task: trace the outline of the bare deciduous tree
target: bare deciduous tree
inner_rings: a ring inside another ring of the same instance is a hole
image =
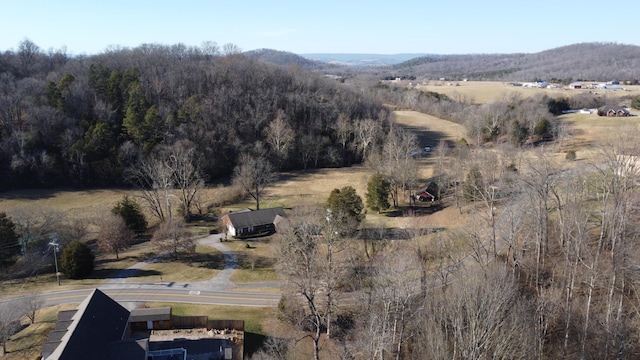
[[[420,328],[425,329],[420,336],[429,337],[419,343],[429,344],[420,350],[427,354],[426,358],[443,359],[461,358],[466,359],[530,359],[536,357],[538,335],[533,324],[533,312],[527,300],[519,294],[515,280],[509,270],[498,265],[490,268],[486,273],[466,273],[458,278],[444,291],[433,293],[426,299],[425,312],[420,318],[421,324]],[[432,343],[432,341],[444,341],[444,343]]]
[[[377,121],[370,119],[365,119],[356,121],[354,127],[354,132],[356,137],[356,141],[355,145],[362,157],[362,159],[366,159],[369,154],[368,152],[371,145],[375,143],[378,139],[382,130],[380,125]]]
[[[168,158],[168,165],[172,171],[174,183],[178,190],[184,213],[185,220],[188,222],[191,220],[192,208],[199,192],[204,188],[204,181],[200,165],[195,146],[187,141],[178,141],[169,149]]]
[[[273,151],[275,156],[278,170],[280,171],[283,161],[287,159],[291,147],[295,138],[293,130],[284,111],[280,109],[277,111],[275,119],[271,121],[264,131],[266,139]]]
[[[390,184],[392,198],[394,207],[398,207],[399,203],[399,190],[405,191],[415,187],[418,176],[418,169],[415,157],[420,154],[417,144],[416,135],[402,128],[397,126],[391,129],[387,137],[383,148],[382,157],[381,171],[386,177]]]
[[[336,138],[341,145],[342,149],[342,165],[349,165],[350,161],[346,163],[346,155],[347,143],[352,140],[352,136],[354,132],[352,123],[348,117],[344,113],[340,113],[334,125]]]
[[[257,157],[245,154],[240,159],[239,164],[234,170],[233,183],[239,186],[256,201],[256,210],[260,210],[260,200],[266,188],[271,182],[274,176],[273,168],[270,162],[263,157]]]
[[[36,295],[31,296],[27,297],[21,299],[22,305],[22,311],[29,320],[30,324],[34,324],[36,319],[37,311],[42,307],[43,301]]]
[[[173,186],[173,171],[166,161],[157,157],[150,158],[141,160],[136,166],[133,166],[128,169],[128,178],[140,189],[142,198],[153,215],[157,217],[160,221],[164,221],[169,214],[170,201],[169,197],[170,191]]]
[[[186,227],[183,220],[174,218],[166,221],[161,224],[158,230],[154,233],[152,241],[154,241],[158,247],[162,252],[167,252],[173,255],[174,259],[178,259],[179,253],[194,253],[196,245],[195,239]]]
[[[319,222],[321,218],[317,208],[299,209],[297,214],[293,215],[278,228],[277,245],[278,271],[284,278],[291,291],[295,294],[299,294],[302,298],[311,315],[308,326],[309,332],[308,336],[312,339],[314,347],[314,359],[319,360],[320,344],[320,339],[325,322],[323,310],[318,298],[323,287],[320,276],[323,270],[320,261],[320,250],[317,243],[317,237],[321,235],[322,228]]]
[[[14,301],[7,301],[3,302],[0,302],[0,356],[7,353],[6,345],[10,338],[20,327],[20,318],[23,314],[21,307]]]
[[[124,220],[121,216],[113,214],[109,214],[103,218],[101,223],[97,241],[98,246],[101,250],[114,253],[117,259],[119,259],[119,252],[129,247],[134,234],[127,226]]]
[[[10,210],[10,214],[16,227],[19,236],[23,254],[28,255],[30,246],[34,243],[48,241],[50,234],[60,230],[65,219],[65,214],[61,211],[48,208],[36,208],[18,207]]]

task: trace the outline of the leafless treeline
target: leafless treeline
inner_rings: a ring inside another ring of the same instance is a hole
[[[354,129],[356,121],[370,119],[383,123],[389,118],[389,111],[363,94],[353,91],[337,82],[295,67],[282,68],[264,63],[242,54],[232,45],[219,46],[214,43],[205,43],[201,47],[171,46],[148,44],[133,48],[113,48],[94,56],[69,56],[62,50],[46,53],[30,40],[23,40],[16,50],[0,53],[0,145],[3,186],[110,185],[123,183],[123,170],[161,145],[170,146],[180,140],[193,143],[203,161],[202,168],[208,178],[230,175],[240,156],[258,147],[266,150],[280,169],[347,165],[361,160],[362,155],[355,143]],[[285,146],[280,142],[272,142],[274,126],[269,125],[278,118],[294,135]],[[349,130],[348,136],[339,135],[335,125],[340,117]]]
[[[640,356],[638,298],[640,254],[637,243],[640,196],[636,193],[640,172],[638,161],[637,126],[622,129],[599,144],[595,154],[575,162],[566,160],[549,149],[536,148],[524,151],[506,144],[489,149],[477,148],[472,152],[459,147],[443,152],[442,181],[451,184],[442,191],[450,206],[458,206],[466,219],[463,226],[443,231],[431,228],[424,218],[412,218],[400,229],[363,229],[357,238],[339,236],[320,210],[307,207],[295,213],[279,236],[279,270],[290,285],[281,305],[281,318],[297,325],[312,341],[315,352],[305,353],[297,342],[272,344],[277,356],[358,359],[633,359]],[[473,167],[479,172],[473,184],[476,196],[466,200],[464,188],[470,180],[467,175]],[[270,358],[267,351],[259,356]]]

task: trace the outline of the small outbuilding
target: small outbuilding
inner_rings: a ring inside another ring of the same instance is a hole
[[[223,216],[221,220],[226,227],[228,235],[235,237],[246,237],[268,235],[275,233],[277,223],[286,218],[286,216],[282,207],[263,209],[252,211],[245,211],[233,212]]]
[[[623,117],[630,116],[630,114],[628,110],[624,107],[615,105],[606,105],[604,106],[599,108],[598,111],[598,116],[619,117]]]
[[[424,191],[420,193],[415,195],[416,199],[417,200],[423,202],[431,201],[431,202],[435,201],[435,196],[430,193],[426,191]]]
[[[132,330],[147,330],[170,329],[172,325],[171,320],[171,307],[161,307],[159,308],[140,308],[131,310],[129,319],[129,323]]]

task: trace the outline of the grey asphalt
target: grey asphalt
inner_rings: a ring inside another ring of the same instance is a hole
[[[98,287],[102,291],[119,302],[134,307],[136,303],[152,301],[161,302],[175,302],[201,304],[250,306],[276,306],[280,298],[280,294],[260,292],[262,288],[277,288],[280,283],[259,283],[237,284],[229,280],[238,265],[237,257],[233,251],[221,242],[221,235],[213,234],[198,240],[199,244],[213,247],[222,252],[225,262],[224,268],[215,276],[208,280],[195,282],[180,282],[162,281],[142,283],[138,282],[127,282],[126,279],[137,271],[158,260],[159,256],[136,264],[124,270]],[[93,289],[84,289],[59,291],[38,294],[37,297],[42,307],[64,304],[81,302]],[[18,307],[20,302],[24,303],[24,299],[30,297],[19,297],[0,300],[0,304]]]

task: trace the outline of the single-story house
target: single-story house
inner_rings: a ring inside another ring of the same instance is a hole
[[[613,105],[606,105],[604,106],[599,108],[598,111],[598,115],[603,116],[617,117],[621,117],[630,116],[629,112],[625,107]]]
[[[266,235],[274,233],[276,228],[276,224],[285,218],[286,216],[282,207],[263,209],[252,211],[243,211],[233,212],[223,216],[221,220],[226,227],[228,235],[235,237],[246,237],[256,235]]]
[[[582,84],[578,83],[571,83],[570,85],[569,83],[569,88],[572,89],[580,89],[582,88]]]

